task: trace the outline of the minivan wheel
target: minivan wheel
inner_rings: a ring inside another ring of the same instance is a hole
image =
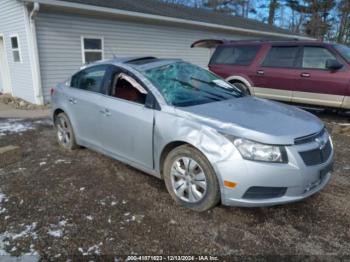
[[[243,83],[239,81],[229,81],[230,83],[235,85],[242,93],[246,95],[250,95],[251,94],[248,87]]]
[[[176,148],[169,153],[165,160],[163,173],[166,186],[169,193],[176,202],[182,206],[200,212],[205,211],[217,205],[220,199],[220,190],[218,181],[215,172],[206,158],[196,149],[188,145],[184,145]]]
[[[75,149],[79,146],[76,143],[74,132],[71,124],[68,117],[65,113],[60,113],[55,117],[54,122],[56,130],[57,138],[59,145],[60,145],[65,148],[71,150]]]

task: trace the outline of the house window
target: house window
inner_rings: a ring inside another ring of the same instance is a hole
[[[83,60],[83,64],[86,64],[91,63],[95,61],[103,59],[103,39],[101,38],[86,37],[82,37],[82,42]]]
[[[19,45],[19,41],[18,36],[13,36],[9,38],[11,39],[11,48],[13,60],[15,62],[21,62],[21,57]]]

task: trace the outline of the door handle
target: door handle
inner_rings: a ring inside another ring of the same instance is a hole
[[[304,73],[306,72],[302,73],[301,72],[300,76],[305,78],[309,78],[311,76],[310,73]]]
[[[262,70],[258,70],[256,73],[259,75],[264,75],[264,71]]]
[[[73,98],[69,98],[69,102],[72,104],[76,104],[77,102],[77,100]]]

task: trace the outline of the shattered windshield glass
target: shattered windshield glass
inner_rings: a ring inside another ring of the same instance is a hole
[[[175,106],[189,106],[224,100],[235,98],[243,96],[243,94],[237,89],[217,76],[202,68],[185,62],[177,62],[158,67],[149,69],[143,72],[144,74],[162,94],[168,104]]]

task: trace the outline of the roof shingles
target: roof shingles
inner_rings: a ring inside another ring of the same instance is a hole
[[[109,8],[149,14],[183,19],[195,21],[242,28],[245,29],[278,33],[291,35],[293,32],[254,20],[236,16],[232,16],[216,12],[202,8],[194,8],[181,5],[166,3],[159,0],[63,0],[63,1]]]

